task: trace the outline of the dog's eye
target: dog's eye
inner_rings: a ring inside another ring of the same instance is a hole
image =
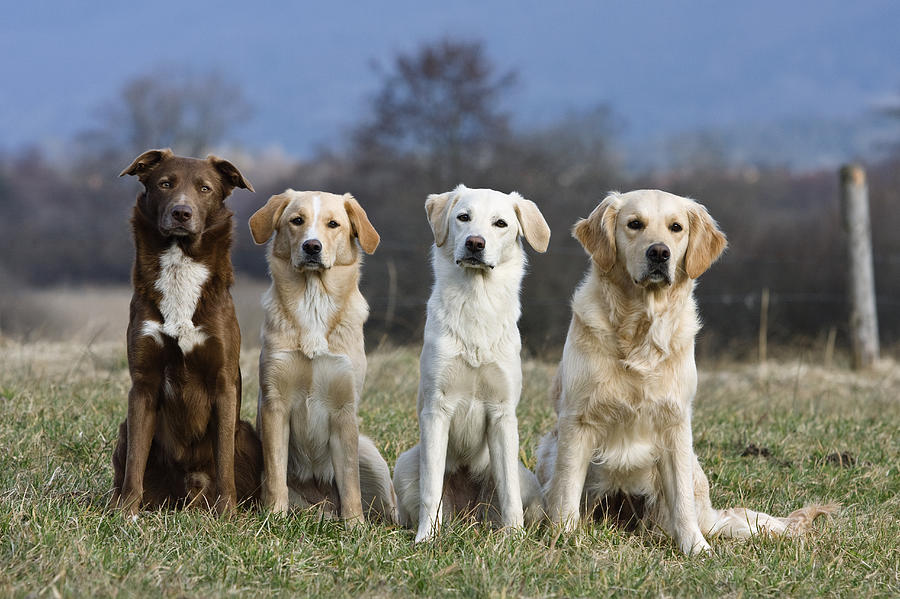
[[[327,224],[328,227],[333,229],[339,227],[340,225],[337,221],[333,220],[330,220]]]
[[[304,220],[303,217],[299,216],[290,220],[290,223],[297,226],[304,224]]]
[[[207,193],[211,191],[211,188],[209,187],[210,186],[204,185],[200,187],[200,191],[204,193]]]
[[[171,188],[171,183],[168,181],[163,181],[159,184],[161,188],[167,189]]]
[[[675,222],[670,225],[670,230],[674,232],[678,232],[682,231],[683,228],[679,223]]]
[[[644,225],[641,221],[637,219],[633,219],[627,223],[628,228],[629,228],[633,230],[638,230],[642,229]]]
[[[508,226],[506,221],[502,219],[499,219],[492,224],[495,226],[501,228],[505,228]]]
[[[457,220],[461,221],[462,222],[466,222],[470,221],[470,216],[466,213],[462,213],[457,216]]]

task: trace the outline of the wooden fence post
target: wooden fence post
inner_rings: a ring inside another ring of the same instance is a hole
[[[848,253],[848,282],[851,307],[850,330],[852,349],[852,362],[855,369],[869,368],[879,358],[879,347],[878,332],[868,195],[865,172],[860,165],[848,164],[840,169],[841,187],[841,200],[844,224],[847,233]]]
[[[765,365],[767,358],[767,341],[768,321],[769,299],[769,288],[767,287],[761,291],[760,318],[758,341],[758,357],[760,365]]]

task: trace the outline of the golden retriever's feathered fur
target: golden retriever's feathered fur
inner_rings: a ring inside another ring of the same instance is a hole
[[[656,190],[641,190],[624,194],[612,193],[586,218],[577,223],[573,232],[593,260],[589,271],[571,300],[573,315],[552,396],[558,415],[557,428],[542,439],[539,449],[537,475],[544,486],[546,507],[551,520],[572,529],[582,513],[593,513],[597,505],[608,505],[612,499],[625,497],[643,522],[657,526],[674,538],[685,554],[710,550],[705,537],[720,534],[742,538],[763,531],[772,534],[795,534],[818,515],[832,511],[834,506],[813,506],[780,519],[743,508],[716,511],[710,504],[708,482],[692,449],[691,407],[697,384],[693,342],[700,326],[693,294],[695,280],[725,251],[726,239],[704,207],[691,200]]]

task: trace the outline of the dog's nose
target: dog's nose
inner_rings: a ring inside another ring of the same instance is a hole
[[[479,252],[485,249],[485,239],[480,236],[470,236],[466,238],[465,245],[466,249],[472,252]]]
[[[302,248],[305,253],[311,255],[316,255],[320,253],[322,248],[322,245],[320,241],[316,239],[311,239],[306,241],[302,244]]]
[[[646,253],[648,260],[654,263],[663,263],[669,260],[671,254],[669,248],[664,244],[658,243],[650,246]]]
[[[184,223],[190,220],[192,216],[192,210],[190,206],[184,205],[177,205],[172,208],[171,213],[173,219],[178,222]]]

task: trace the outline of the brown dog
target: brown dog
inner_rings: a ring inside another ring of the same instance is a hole
[[[132,220],[136,254],[133,270],[133,293],[127,337],[127,348],[132,387],[129,394],[127,419],[120,425],[118,443],[112,459],[115,472],[113,505],[134,515],[142,504],[151,508],[199,503],[214,507],[219,514],[233,510],[236,502],[256,497],[262,463],[259,441],[250,425],[240,420],[241,378],[239,367],[240,333],[229,289],[234,280],[230,256],[233,213],[223,202],[235,187],[253,190],[251,185],[231,163],[211,155],[205,160],[175,156],[170,149],[146,151],[119,175],[137,175],[145,190],[137,198]]]

